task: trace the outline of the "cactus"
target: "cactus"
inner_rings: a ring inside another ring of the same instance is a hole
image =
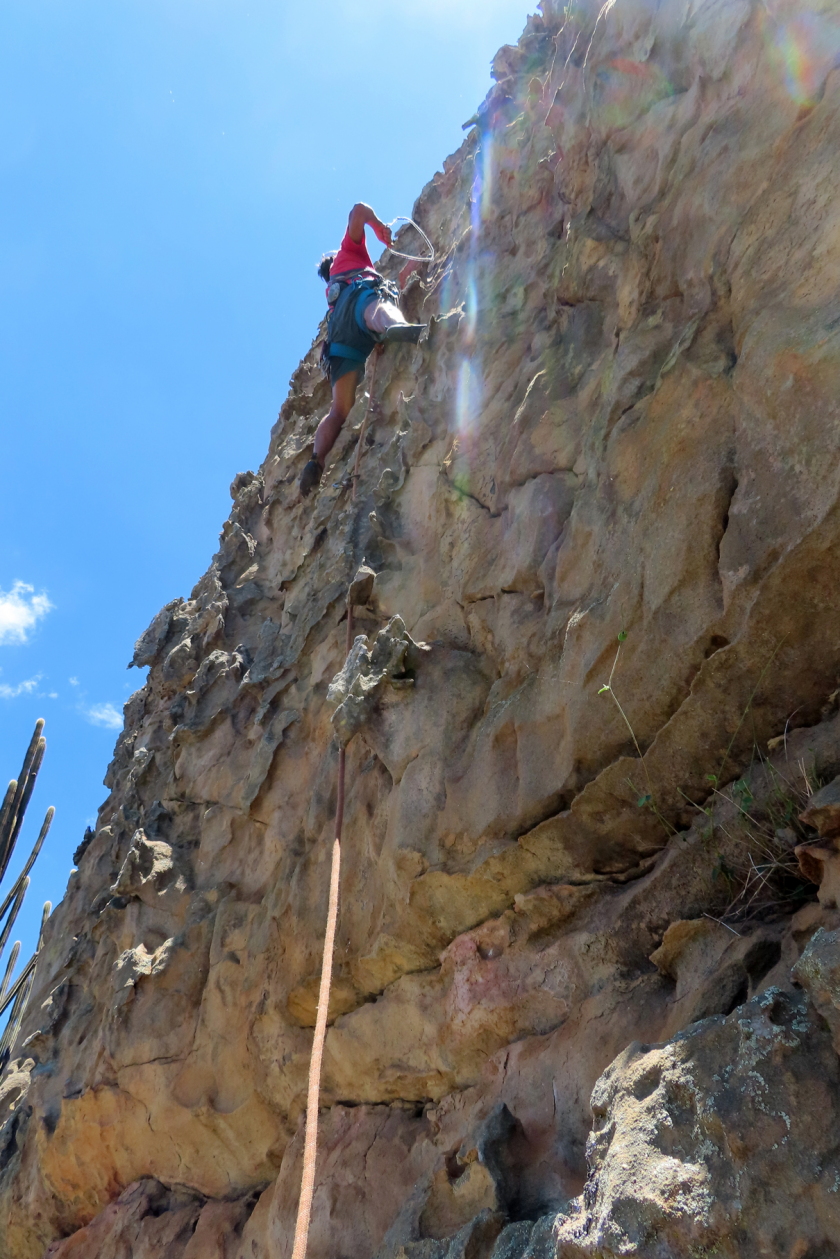
[[[20,886],[29,874],[39,854],[47,834],[55,812],[54,806],[49,806],[41,830],[29,858],[21,873],[0,907],[0,920],[1,922],[11,902],[17,895]],[[2,956],[2,948],[0,948],[0,956]]]
[[[46,748],[46,741],[41,734],[45,720],[39,719],[36,723],[35,729],[26,754],[12,804],[0,835],[0,880],[4,877],[16,843]]]
[[[2,1003],[7,991],[8,987],[20,950],[20,941],[17,941],[13,947],[9,962],[0,989],[0,1003]]]
[[[28,747],[19,778],[10,782],[0,807],[0,881],[5,875],[15,848],[46,748],[46,741],[42,735],[44,720],[39,718]],[[13,985],[9,985],[20,951],[20,941],[15,942],[0,989],[0,1016],[12,1004],[12,1009],[0,1042],[0,1071],[7,1065],[19,1032],[34,983],[37,960],[43,943],[45,926],[52,906],[47,902],[44,906],[37,949]],[[1,959],[30,883],[29,874],[43,846],[55,812],[51,805],[47,812],[37,839],[26,863],[0,907],[0,924],[6,918],[5,924],[0,932],[0,955]]]
[[[0,1005],[1,1014],[14,999],[10,1017],[0,1040],[0,1071],[4,1070],[10,1059],[12,1050],[16,1041],[34,984],[37,960],[43,944],[44,932],[51,910],[51,903],[46,901],[43,908],[38,944],[35,952],[26,967]],[[19,941],[15,946],[19,948]]]
[[[11,912],[0,936],[0,957],[1,957],[15,921],[17,917],[30,882],[28,877],[22,881],[18,880],[16,885],[18,889]]]
[[[28,1001],[34,977],[34,958],[14,987],[6,1000],[5,1005],[11,1000],[12,992],[15,994],[11,1014],[6,1027],[0,1040],[0,1070],[4,1069],[10,1060],[11,1050],[22,1020]]]
[[[3,1036],[0,1040],[0,1046],[6,1042],[6,1033],[10,1031],[15,1017],[15,1013],[20,1003],[17,998],[22,998],[22,993],[33,974],[38,955],[36,951],[31,958],[22,972],[0,1002],[0,1016],[14,1000],[15,1004],[12,1015]],[[17,947],[21,942],[16,942]]]
[[[18,784],[17,780],[12,779],[9,784],[3,802],[2,808],[0,808],[0,836],[5,834],[8,826],[17,790]]]

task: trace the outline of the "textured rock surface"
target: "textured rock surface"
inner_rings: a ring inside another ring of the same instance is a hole
[[[386,351],[354,503],[348,490],[365,400],[348,419],[320,493],[302,505],[295,483],[328,395],[311,350],[294,376],[260,472],[237,475],[218,553],[190,596],[169,602],[138,641],[134,662],[150,675],[128,704],[97,826],[52,920],[23,1034],[0,1084],[0,1257],[272,1258],[290,1255],[327,889],[339,735],[349,739],[342,893],[310,1259],[531,1259],[559,1255],[781,1255],[805,1259],[837,1253],[837,877],[832,795],[808,800],[840,772],[837,702],[840,533],[840,202],[837,198],[840,20],[829,0],[621,0],[548,5],[494,61],[495,84],[464,144],[420,195],[414,214],[437,246],[437,263],[407,277],[405,312],[432,321],[428,342]],[[347,589],[364,560],[376,576],[357,589],[356,632],[367,636],[342,678]]]
[[[734,1256],[835,1254],[840,1244],[840,1062],[820,1019],[804,996],[792,997],[772,988],[725,1019],[715,1018],[695,1025],[663,1047],[631,1045],[600,1080],[591,1099],[596,1123],[589,1147],[590,1175],[576,1214],[554,1221],[559,1256],[641,1255],[654,1259],[679,1254]]]

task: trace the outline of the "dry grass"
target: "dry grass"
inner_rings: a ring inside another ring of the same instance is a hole
[[[713,788],[714,806],[705,810],[710,818],[708,839],[718,841],[717,861],[713,871],[714,878],[721,886],[721,920],[727,923],[744,924],[779,913],[790,913],[814,895],[815,888],[802,874],[794,849],[815,836],[798,819],[818,785],[804,762],[784,767],[784,771],[763,760],[750,773],[721,789]]]

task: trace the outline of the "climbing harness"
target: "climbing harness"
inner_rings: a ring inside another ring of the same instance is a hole
[[[397,216],[393,221],[386,226],[392,227],[396,222],[404,222],[412,225],[422,238],[429,251],[429,256],[421,256],[404,253],[391,247],[388,247],[391,253],[398,257],[401,257],[411,261],[432,262],[435,260],[435,250],[430,240],[420,227],[411,219],[405,216]]]
[[[321,347],[320,366],[323,373],[329,379],[331,357],[344,358],[361,364],[365,362],[373,347],[379,341],[379,334],[372,333],[365,323],[364,312],[372,302],[382,299],[399,304],[400,295],[397,286],[380,275],[363,272],[351,274],[331,282],[327,291],[329,306],[329,318],[326,337]]]
[[[331,868],[328,910],[316,1021],[310,1063],[302,1178],[292,1259],[305,1259],[313,1198],[317,1151],[317,1129],[321,1074],[331,986],[334,946],[338,912],[341,852],[340,845],[344,813],[346,753],[343,745],[339,751],[337,800]],[[376,348],[367,408],[359,435],[354,462],[352,498],[355,502],[362,446],[373,402],[376,374],[382,347]],[[353,604],[351,600],[352,585],[348,593],[345,659],[349,656],[353,641]]]
[[[364,363],[370,351],[370,341],[377,342],[378,336],[371,334],[364,321],[364,311],[372,301],[383,298],[399,305],[400,293],[398,286],[369,268],[346,272],[331,278],[327,290],[329,312],[326,338],[321,344],[319,366],[324,376],[330,380],[330,358],[334,357]],[[401,222],[411,225],[419,234],[428,250],[425,256],[408,254],[389,246],[389,250],[394,256],[412,261],[430,263],[435,260],[435,249],[425,232],[411,219],[405,216],[397,216],[388,226]]]

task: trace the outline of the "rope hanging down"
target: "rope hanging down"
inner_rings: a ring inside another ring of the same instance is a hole
[[[387,225],[391,227],[396,223],[401,221],[409,224],[414,227],[423,240],[429,251],[429,256],[423,256],[407,254],[393,248],[392,246],[388,247],[390,252],[394,255],[411,261],[428,262],[433,262],[435,259],[435,250],[430,240],[419,226],[411,219],[404,216],[398,216]]]
[[[344,811],[346,754],[343,746],[339,750],[338,786],[334,842],[332,856],[327,922],[315,1029],[310,1064],[302,1179],[292,1259],[305,1259],[313,1198],[317,1151],[317,1130],[321,1073],[331,986],[334,945],[338,913],[341,851],[340,846]],[[382,346],[375,353],[367,408],[358,439],[354,464],[352,498],[355,502],[362,447],[373,401],[377,368]],[[348,595],[345,658],[349,655],[353,642],[353,607]]]

